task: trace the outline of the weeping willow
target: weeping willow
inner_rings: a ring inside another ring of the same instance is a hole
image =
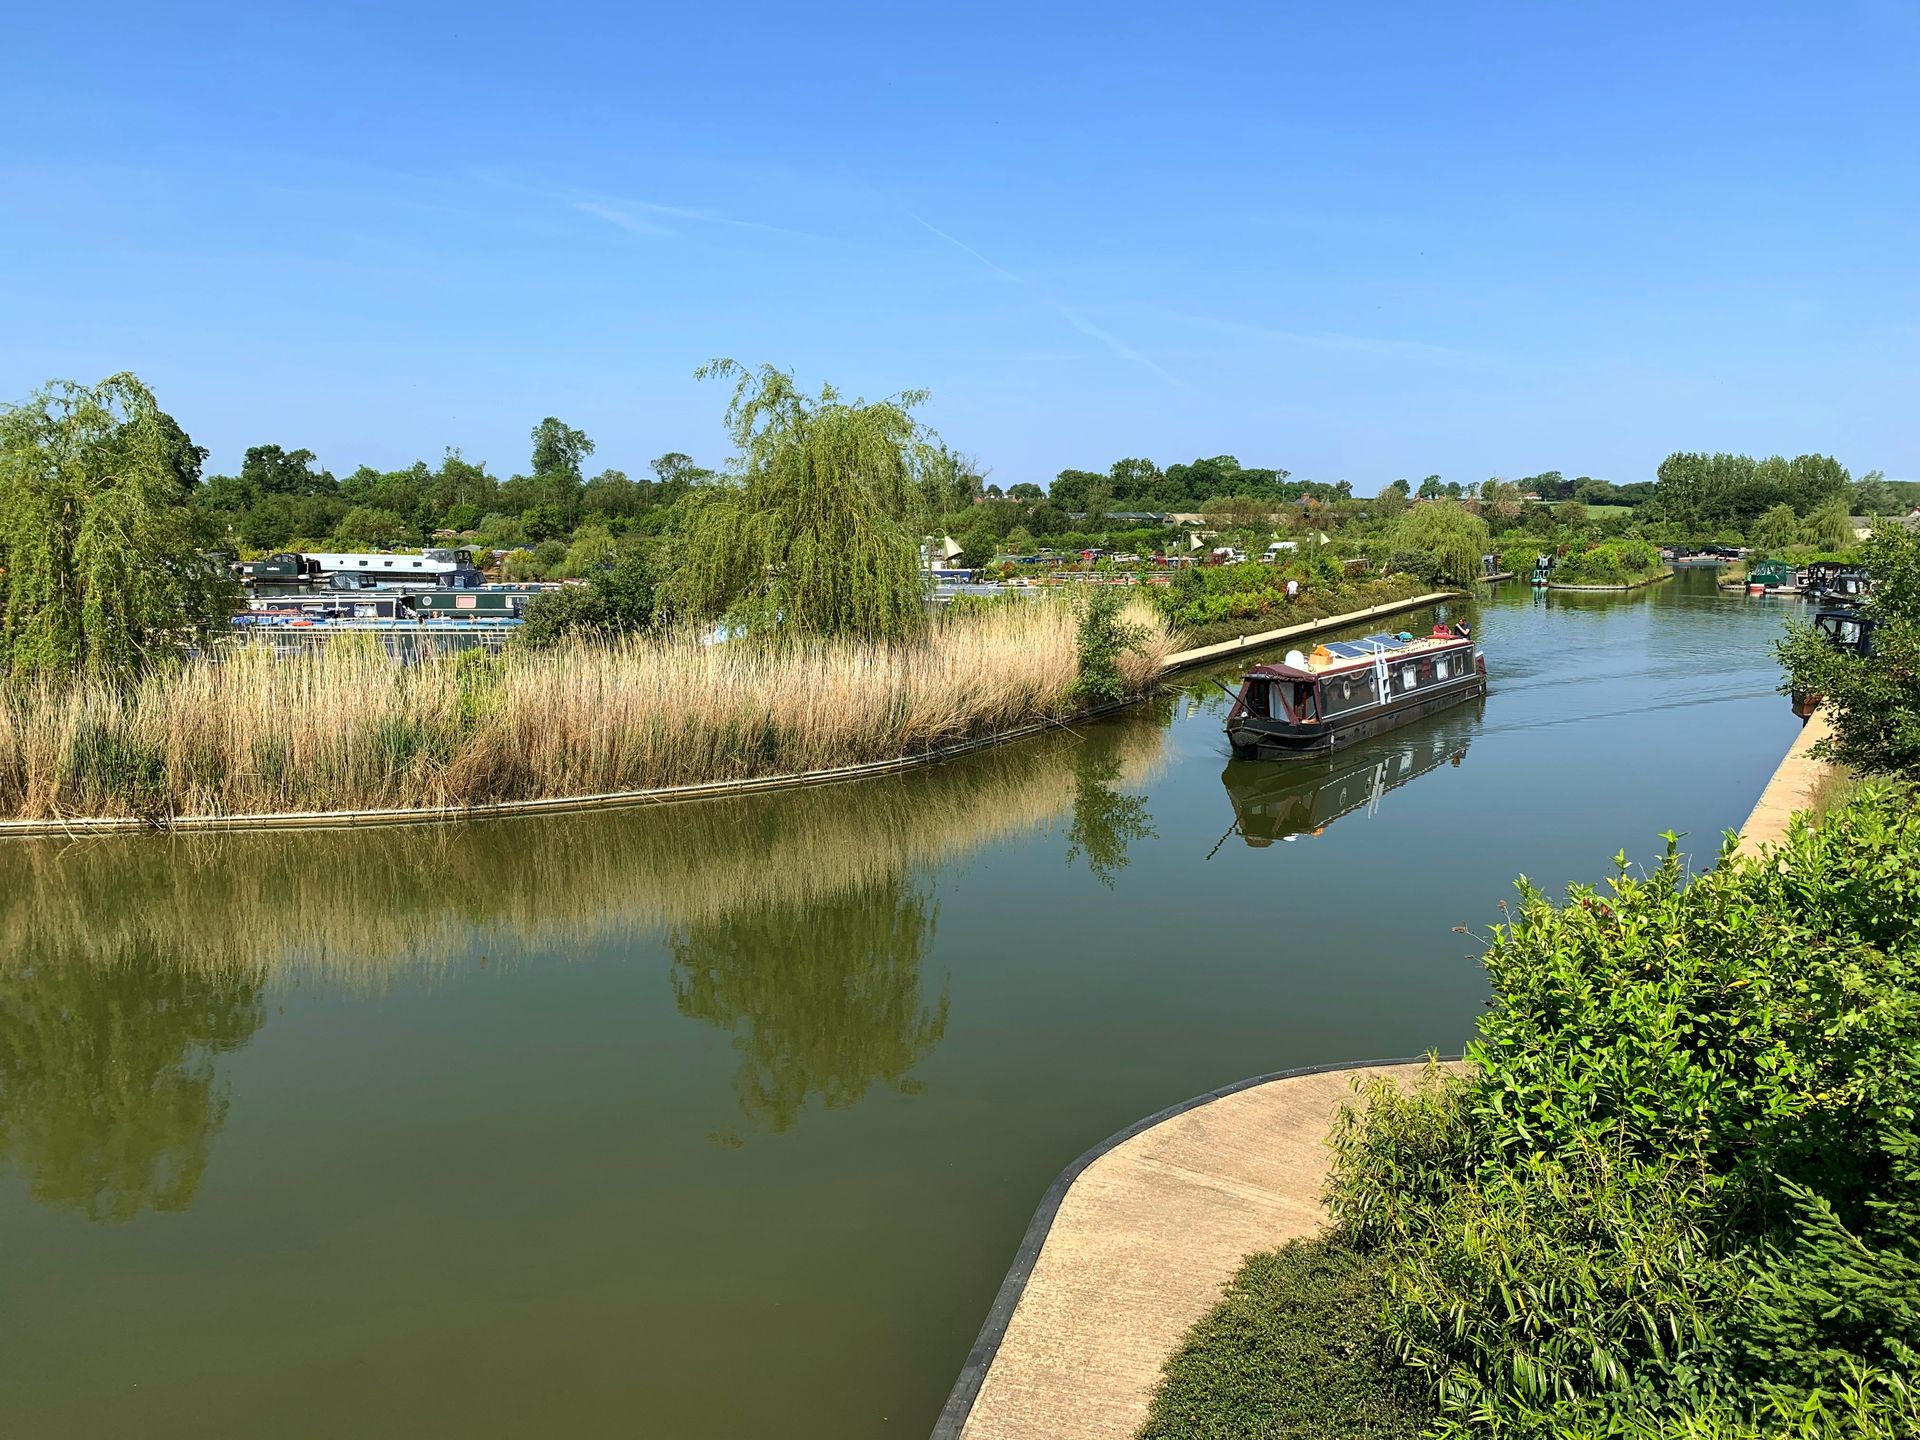
[[[691,495],[684,535],[684,560],[669,587],[677,610],[696,617],[723,617],[758,628],[778,626],[796,634],[891,639],[911,634],[924,623],[918,547],[936,495],[950,482],[951,460],[911,413],[927,393],[907,390],[880,402],[846,401],[829,385],[813,398],[800,392],[791,374],[766,365],[752,372],[730,360],[716,360],[696,372],[700,378],[729,378],[737,382],[724,419],[738,451],[726,479]]]
[[[137,377],[122,373],[91,387],[57,381],[21,405],[0,410],[0,674],[128,674],[217,632],[231,611],[231,583],[221,567],[202,558],[187,498],[200,455]]]

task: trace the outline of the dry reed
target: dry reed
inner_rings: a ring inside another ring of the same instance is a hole
[[[689,639],[636,639],[609,646],[395,664],[374,645],[339,640],[315,653],[280,660],[258,647],[158,674],[123,692],[92,683],[16,686],[0,692],[0,815],[33,820],[69,816],[181,816],[446,806],[596,794],[804,772],[901,757],[1071,713],[1077,669],[1075,612],[1063,602],[1006,605],[942,621],[912,643],[699,644]],[[1120,663],[1129,686],[1144,691],[1162,669],[1173,642],[1165,625],[1138,601],[1127,614],[1146,636]]]

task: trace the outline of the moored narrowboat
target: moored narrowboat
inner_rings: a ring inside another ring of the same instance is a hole
[[[1351,743],[1379,734],[1486,693],[1485,665],[1465,624],[1436,625],[1428,636],[1417,638],[1405,633],[1323,643],[1308,654],[1291,650],[1282,663],[1256,666],[1246,671],[1225,724],[1235,756],[1256,759],[1297,758],[1323,755]]]

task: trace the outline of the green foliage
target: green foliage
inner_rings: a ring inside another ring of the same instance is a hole
[[[645,630],[655,620],[656,586],[652,561],[642,551],[628,550],[594,573],[585,586],[570,586],[538,596],[529,607],[515,642],[537,650],[574,638],[604,639]]]
[[[1864,657],[1837,651],[1809,625],[1792,623],[1778,650],[1789,676],[1782,689],[1824,697],[1833,732],[1815,748],[1815,753],[1858,771],[1920,778],[1920,533],[1896,525],[1879,528],[1863,545],[1861,554],[1873,578],[1873,591],[1861,610],[1877,623],[1873,635],[1874,654]]]
[[[1431,581],[1460,585],[1472,584],[1481,574],[1481,556],[1488,551],[1490,531],[1487,523],[1455,502],[1433,501],[1414,506],[1396,519],[1387,535],[1393,558],[1390,568]]]
[[[1836,499],[1820,506],[1807,517],[1803,537],[1806,543],[1825,550],[1842,550],[1854,544],[1856,538],[1845,501]]]
[[[1765,512],[1777,504],[1789,505],[1797,515],[1806,516],[1835,499],[1843,501],[1851,481],[1847,471],[1835,460],[1821,455],[1802,455],[1790,460],[1777,456],[1759,462],[1746,455],[1690,453],[1674,453],[1658,466],[1658,483],[1650,505],[1655,517],[1677,524],[1695,539],[1723,529],[1744,532]]]
[[[1124,700],[1130,692],[1118,665],[1120,656],[1143,639],[1140,628],[1121,619],[1127,598],[1126,592],[1115,586],[1099,585],[1083,601],[1078,626],[1078,673],[1073,692],[1076,699],[1087,706]]]
[[[129,675],[219,634],[236,602],[235,586],[224,567],[201,554],[206,538],[200,513],[189,506],[182,452],[185,436],[136,377],[122,373],[91,387],[60,381],[20,405],[0,411],[0,673],[65,675],[81,670],[116,676]]]
[[[791,375],[767,365],[752,373],[730,360],[703,366],[699,376],[736,380],[726,419],[739,454],[734,475],[725,483],[702,486],[687,497],[683,562],[672,579],[677,606],[692,616],[728,616],[762,627],[781,626],[802,634],[894,638],[913,633],[925,622],[918,550],[932,476],[944,472],[940,450],[911,413],[925,393],[909,391],[880,402],[846,401],[829,385],[815,398],[800,393]]]
[[[1603,542],[1588,549],[1567,554],[1560,561],[1552,577],[1555,583],[1589,585],[1615,585],[1636,583],[1659,575],[1664,567],[1656,548],[1644,540],[1623,539]]]
[[[1605,892],[1575,886],[1559,906],[1522,881],[1520,910],[1494,933],[1485,958],[1496,1001],[1468,1052],[1473,1078],[1434,1076],[1409,1098],[1378,1087],[1366,1116],[1341,1122],[1330,1200],[1345,1239],[1373,1258],[1385,1283],[1384,1335],[1440,1401],[1443,1435],[1749,1434],[1907,1433],[1920,1416],[1906,1387],[1920,1344],[1920,1178],[1914,1130],[1920,1099],[1920,817],[1912,790],[1866,791],[1814,831],[1799,821],[1777,856],[1734,858],[1689,881],[1671,836],[1666,860],[1644,878],[1620,870]],[[1808,1430],[1772,1429],[1769,1414],[1807,1417]]]
[[[1780,557],[1788,549],[1800,543],[1801,521],[1791,505],[1782,503],[1769,509],[1750,530],[1749,539],[1754,550],[1764,557]]]
[[[1352,1249],[1323,1241],[1293,1241],[1278,1251],[1251,1257],[1232,1281],[1221,1304],[1202,1321],[1170,1359],[1139,1440],[1245,1440],[1249,1437],[1283,1437],[1287,1440],[1412,1440],[1423,1433],[1433,1405],[1382,1345],[1374,1321],[1384,1296],[1376,1263]]]

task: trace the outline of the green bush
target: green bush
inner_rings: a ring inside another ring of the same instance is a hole
[[[1553,577],[1556,583],[1594,585],[1630,584],[1651,578],[1662,571],[1662,563],[1657,548],[1642,539],[1621,539],[1602,542],[1586,550],[1570,553],[1560,560]]]
[[[1814,831],[1799,821],[1776,857],[1734,858],[1689,881],[1674,845],[1651,875],[1617,874],[1605,892],[1575,886],[1559,905],[1522,881],[1519,911],[1494,933],[1485,958],[1495,998],[1468,1053],[1473,1079],[1435,1077],[1408,1098],[1378,1086],[1367,1114],[1341,1123],[1330,1202],[1344,1238],[1375,1261],[1385,1286],[1384,1337],[1438,1398],[1444,1435],[1743,1434],[1767,1412],[1833,1418],[1834,1430],[1767,1429],[1764,1433],[1911,1433],[1920,1411],[1905,1385],[1920,1366],[1920,830],[1913,789],[1867,790]]]

